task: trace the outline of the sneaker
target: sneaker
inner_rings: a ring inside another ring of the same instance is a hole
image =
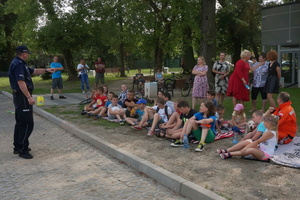
[[[84,91],[82,91],[82,93],[87,93]]]
[[[133,129],[138,130],[142,130],[142,128],[136,125],[135,126],[131,126]]]
[[[170,144],[170,146],[176,147],[183,146],[183,141],[178,139],[175,141],[175,142]]]
[[[86,113],[86,116],[89,117],[90,117],[94,115],[93,113]]]
[[[50,100],[54,100],[54,97],[52,96],[51,95]]]
[[[83,115],[87,114],[87,111],[83,110],[81,111],[81,115]]]
[[[199,143],[199,144],[195,150],[196,151],[203,151],[204,148],[206,144],[204,143]]]
[[[120,123],[119,121],[120,125],[124,125],[124,121],[120,121]]]
[[[68,98],[62,95],[58,97],[60,98],[58,99],[66,99]]]
[[[154,131],[150,129],[147,134],[147,136],[152,136],[154,133]]]
[[[101,118],[101,116],[97,115],[98,116],[94,116],[94,120],[97,120]]]

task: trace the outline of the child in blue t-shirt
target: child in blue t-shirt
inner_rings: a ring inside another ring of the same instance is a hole
[[[214,90],[210,90],[208,91],[207,92],[207,100],[213,102],[214,106],[216,107],[218,104],[217,100],[215,98],[216,92]]]
[[[107,99],[106,103],[105,103],[104,107],[102,107],[98,110],[97,108],[97,112],[94,112],[95,118],[94,116],[95,121],[96,119],[100,119],[102,117],[107,117],[108,106],[111,104],[112,97],[116,95],[115,94],[114,92],[108,92]]]
[[[260,111],[255,111],[252,115],[252,119],[257,126],[253,131],[248,133],[245,137],[240,140],[238,144],[235,145],[230,148],[232,150],[240,149],[240,147],[245,146],[260,138],[264,132],[265,132],[266,128],[264,125],[263,118],[263,112],[259,110]],[[226,153],[228,151],[225,149],[217,149],[217,153],[222,154],[222,153]]]
[[[257,126],[252,132],[250,132],[242,139],[240,140],[243,141],[249,139],[251,139],[253,141],[257,140],[265,131],[266,129],[264,125],[264,123],[262,119],[263,117],[263,112],[259,110],[260,111],[255,111],[252,115],[252,119]]]
[[[139,101],[135,103],[139,106],[134,108],[133,108],[130,113],[130,117],[128,117],[125,119],[127,123],[133,126],[139,124],[139,123],[141,120],[145,112],[144,110],[146,106],[147,102],[145,99],[139,99]],[[134,118],[132,117],[136,116],[137,114],[138,118]]]
[[[192,132],[198,141],[200,141],[198,147],[194,150],[197,151],[201,151],[203,150],[206,143],[210,143],[214,141],[215,137],[215,131],[216,133],[215,126],[216,119],[215,112],[215,108],[213,104],[214,103],[207,101],[209,102],[202,102],[200,106],[200,112],[197,113],[191,118],[186,122],[181,133],[180,137],[181,138],[170,145],[173,146],[183,146],[183,140],[184,134],[188,135]]]

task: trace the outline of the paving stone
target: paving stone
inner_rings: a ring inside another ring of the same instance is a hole
[[[106,200],[125,199],[135,200],[144,199],[186,199],[175,193],[135,170],[77,138],[70,133],[58,127],[46,119],[34,114],[35,127],[30,139],[30,145],[34,158],[30,160],[23,159],[13,153],[13,145],[14,111],[12,100],[0,93],[0,134],[1,138],[0,143],[0,200],[20,199],[24,200],[51,200],[55,199],[66,200],[97,200],[102,199]]]

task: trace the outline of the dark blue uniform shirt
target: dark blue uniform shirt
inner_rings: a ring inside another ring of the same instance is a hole
[[[9,77],[10,83],[12,90],[15,90],[19,92],[20,90],[18,83],[19,80],[25,81],[26,84],[29,92],[32,92],[34,88],[33,81],[32,83],[31,75],[34,71],[34,69],[26,66],[26,62],[21,59],[20,57],[16,56],[11,63],[8,73]]]

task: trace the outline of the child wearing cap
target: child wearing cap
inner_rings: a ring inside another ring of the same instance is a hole
[[[237,127],[239,128],[244,127],[247,123],[246,115],[244,111],[244,106],[241,104],[236,104],[236,107],[235,105],[234,110],[232,114],[232,119],[228,121],[228,124],[232,127]]]
[[[139,99],[139,101],[135,103],[138,105],[132,109],[130,113],[130,117],[128,117],[125,119],[127,123],[133,126],[139,124],[139,123],[141,120],[145,112],[144,110],[146,106],[147,102],[145,99]],[[138,118],[133,118],[134,116],[138,116]],[[144,127],[143,125],[140,127]]]

